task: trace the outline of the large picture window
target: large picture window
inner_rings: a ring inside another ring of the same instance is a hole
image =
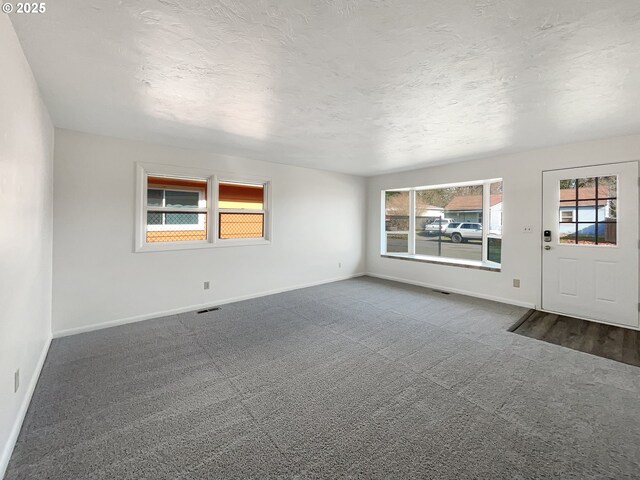
[[[493,267],[499,267],[501,262],[502,238],[502,180],[498,179],[450,185],[387,190],[383,192],[384,210],[384,229],[382,254],[387,255],[426,260],[452,261],[457,263]]]
[[[270,198],[270,181],[225,174],[221,176],[200,171],[174,167],[138,164],[138,203],[136,219],[136,251],[145,251],[222,246],[269,244]]]

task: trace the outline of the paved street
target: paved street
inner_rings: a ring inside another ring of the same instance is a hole
[[[447,237],[441,237],[440,254],[439,251],[439,240],[438,236],[430,237],[418,234],[416,238],[416,254],[437,256],[473,260],[482,260],[482,245],[481,240],[471,240],[467,243],[454,243]],[[407,246],[406,236],[403,238],[388,238],[387,252],[406,252]]]

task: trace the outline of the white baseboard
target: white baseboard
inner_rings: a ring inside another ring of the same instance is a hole
[[[409,280],[401,278],[368,272],[366,275],[372,277],[423,287],[433,289],[440,290],[452,293],[464,295],[516,306],[532,309],[536,308],[535,304],[527,302],[523,302],[515,300],[498,297],[460,289],[454,289],[440,285],[433,284]]]
[[[75,328],[61,330],[53,332],[53,338],[58,338],[112,327],[161,317],[171,315],[183,313],[206,308],[231,303],[290,291],[358,277],[365,275],[365,273],[356,273],[354,274],[303,284],[296,285],[247,295],[229,298],[201,304],[187,306],[183,307],[124,318]]]
[[[27,387],[27,390],[19,409],[6,444],[2,447],[2,453],[0,457],[0,479],[4,477],[7,468],[22,426],[36,386],[50,347],[52,338],[50,335],[46,341],[37,363],[35,369]]]

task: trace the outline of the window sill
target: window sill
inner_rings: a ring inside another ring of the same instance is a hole
[[[495,263],[470,260],[456,259],[443,259],[436,257],[420,255],[401,254],[403,253],[391,254],[387,253],[380,256],[384,258],[397,259],[425,263],[444,265],[495,272],[501,272],[501,266]]]
[[[215,242],[202,241],[174,243],[165,243],[159,242],[156,244],[146,244],[142,246],[138,246],[134,249],[134,253],[140,253],[164,251],[189,250],[228,247],[270,245],[271,241],[263,239],[248,239],[244,240],[240,239],[231,239],[229,240],[219,240]]]

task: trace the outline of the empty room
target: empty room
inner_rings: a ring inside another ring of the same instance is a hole
[[[375,479],[640,479],[640,3],[636,0],[306,0],[48,0],[32,3],[0,2],[0,479],[261,479],[352,478]]]

